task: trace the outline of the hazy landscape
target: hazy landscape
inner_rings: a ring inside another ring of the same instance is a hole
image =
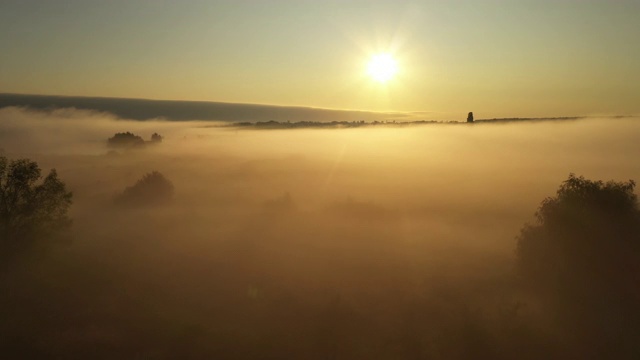
[[[0,360],[44,359],[415,360],[640,359],[640,206],[636,181],[640,181],[640,20],[640,0],[454,0],[189,0],[179,1],[1,0],[0,9]]]
[[[638,118],[594,118],[565,122],[525,122],[458,125],[435,124],[400,128],[281,130],[268,131],[207,127],[201,122],[133,121],[95,112],[64,109],[47,112],[5,107],[0,110],[0,141],[3,157],[34,159],[45,172],[54,167],[73,194],[71,241],[54,246],[47,254],[33,254],[2,272],[2,347],[11,359],[27,354],[32,358],[369,358],[558,358],[594,355],[584,352],[585,339],[562,327],[553,313],[524,288],[515,266],[516,238],[526,222],[533,223],[536,209],[572,172],[590,179],[640,180]],[[151,171],[159,171],[176,189],[170,202],[148,206],[121,206],[113,199]],[[161,143],[140,148],[114,150],[107,147],[107,137],[126,130],[148,139],[155,132],[165,137]],[[612,344],[603,341],[601,351]]]

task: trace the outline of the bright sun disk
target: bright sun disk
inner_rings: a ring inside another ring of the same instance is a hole
[[[394,77],[397,71],[397,63],[390,54],[383,53],[374,55],[369,62],[367,68],[367,73],[375,80],[381,83],[385,83]]]

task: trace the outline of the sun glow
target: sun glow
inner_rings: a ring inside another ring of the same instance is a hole
[[[395,60],[390,54],[384,53],[373,55],[370,60],[367,67],[367,72],[372,79],[381,83],[385,83],[394,77],[398,70],[397,62]]]

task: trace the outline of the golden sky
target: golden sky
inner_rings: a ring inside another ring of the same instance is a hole
[[[382,111],[423,111],[428,119],[461,118],[470,110],[482,117],[529,117],[640,113],[640,42],[637,38],[640,33],[640,1],[538,0],[369,1],[255,0],[215,1],[193,0],[187,1],[7,0],[0,2],[0,92],[15,93],[219,101]],[[390,53],[398,64],[397,76],[382,84],[367,76],[367,62],[377,53]]]

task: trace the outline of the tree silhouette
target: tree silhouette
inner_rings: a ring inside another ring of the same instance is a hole
[[[36,162],[26,159],[22,159],[9,161],[6,157],[0,155],[0,258],[9,258],[31,248],[41,241],[50,241],[60,238],[72,224],[67,212],[72,202],[72,193],[67,191],[64,183],[58,179],[56,170],[52,169],[40,184],[36,184],[41,178],[41,170]]]
[[[144,141],[141,137],[134,134],[130,132],[126,132],[122,133],[117,133],[112,137],[107,140],[107,145],[110,147],[128,148],[135,147],[140,147],[145,145]]]
[[[555,197],[545,198],[536,214],[537,223],[525,225],[518,238],[517,256],[520,273],[524,281],[554,313],[557,319],[573,330],[573,337],[584,343],[599,344],[601,351],[610,355],[614,353],[625,357],[631,354],[640,355],[640,349],[633,340],[628,337],[640,331],[640,313],[637,308],[640,298],[640,214],[637,198],[634,192],[635,182],[593,181],[570,174],[568,179],[562,183]]]
[[[162,142],[163,138],[164,137],[157,133],[153,133],[151,137],[151,142],[154,143],[158,143]]]
[[[151,206],[164,204],[172,200],[174,191],[173,184],[160,173],[154,170],[153,172],[146,174],[132,186],[128,187],[120,194],[115,199],[116,204],[127,206]]]

